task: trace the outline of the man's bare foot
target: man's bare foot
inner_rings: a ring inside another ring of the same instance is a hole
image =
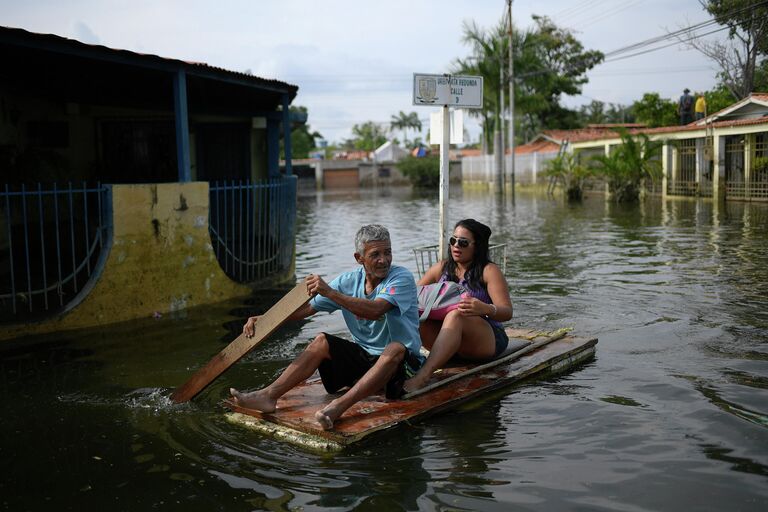
[[[330,404],[315,413],[315,418],[316,420],[324,430],[330,430],[333,428],[334,422],[341,415],[336,409],[332,401]]]
[[[230,392],[234,403],[242,407],[256,410],[267,413],[275,412],[277,400],[269,398],[263,390],[259,390],[249,393],[242,393],[234,388],[230,388]]]

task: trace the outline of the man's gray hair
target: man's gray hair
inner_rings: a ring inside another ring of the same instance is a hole
[[[355,249],[358,254],[364,254],[364,245],[373,241],[390,241],[390,235],[388,230],[384,226],[376,224],[362,226],[358,231],[355,238]]]

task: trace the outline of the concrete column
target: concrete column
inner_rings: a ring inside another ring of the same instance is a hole
[[[745,192],[744,199],[749,200],[751,196],[751,183],[753,160],[754,134],[744,134],[744,178]]]
[[[668,177],[670,170],[670,162],[669,158],[670,150],[670,146],[668,142],[665,142],[662,147],[662,154],[661,158],[662,166],[662,198],[667,198],[667,191]]]
[[[704,139],[698,137],[695,141],[695,180],[699,194],[701,193],[701,186],[702,176],[704,165]]]
[[[716,202],[725,200],[726,195],[725,174],[725,138],[715,134],[713,137],[713,168],[712,172],[713,186],[713,198]]]
[[[676,186],[678,184],[679,162],[679,151],[677,147],[671,144],[670,149],[671,169],[671,173],[670,177],[672,186]],[[672,195],[678,195],[677,193]]]
[[[606,157],[610,156],[610,144],[605,144],[604,149],[604,154]],[[606,197],[610,196],[610,187],[608,182],[605,183],[604,192],[606,196]]]
[[[538,182],[537,178],[538,170],[538,165],[539,161],[538,156],[538,152],[533,152],[532,159],[532,182],[535,186]]]
[[[321,191],[324,187],[324,160],[320,160],[315,163],[315,173],[316,189]]]

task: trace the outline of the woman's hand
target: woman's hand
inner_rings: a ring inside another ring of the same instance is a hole
[[[252,338],[255,333],[255,326],[257,322],[261,316],[255,316],[249,317],[246,323],[243,328],[243,334],[248,338]]]
[[[467,296],[462,299],[458,306],[459,313],[463,316],[485,316],[489,313],[490,305],[476,298]]]

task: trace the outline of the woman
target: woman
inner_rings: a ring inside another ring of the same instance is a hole
[[[455,354],[465,359],[479,361],[493,359],[507,348],[508,338],[500,322],[511,319],[513,311],[507,283],[499,267],[489,260],[489,240],[491,231],[489,227],[473,219],[465,219],[457,223],[450,239],[450,257],[432,266],[416,284],[423,285],[444,281],[458,282],[469,292],[456,309],[450,312],[443,321],[427,320],[419,326],[423,346],[431,351],[426,362],[416,374],[405,382],[404,389],[408,393],[425,385],[434,371],[440,368]]]

